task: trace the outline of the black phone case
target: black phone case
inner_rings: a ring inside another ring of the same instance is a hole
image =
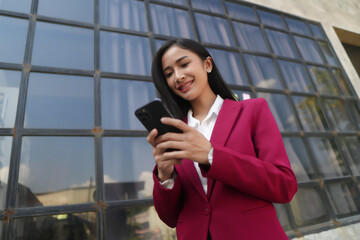
[[[158,131],[158,136],[162,135],[168,132],[170,132],[181,133],[182,131],[174,127],[167,125],[161,123],[160,119],[163,117],[172,117],[159,100],[155,100],[139,108],[134,112],[136,116],[149,132],[153,129],[156,128]]]

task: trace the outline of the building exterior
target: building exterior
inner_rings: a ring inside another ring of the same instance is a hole
[[[0,239],[176,239],[175,230],[167,227],[158,219],[152,203],[152,170],[154,166],[150,147],[145,140],[147,133],[134,116],[135,109],[157,97],[151,82],[150,69],[152,57],[164,41],[178,37],[191,38],[204,44],[213,56],[225,79],[239,99],[262,97],[267,100],[281,132],[299,187],[298,193],[289,204],[275,204],[279,219],[289,238],[320,239],[355,239],[360,233],[360,91],[359,67],[360,29],[360,3],[356,0],[290,0],[90,0],[0,0],[0,221]]]

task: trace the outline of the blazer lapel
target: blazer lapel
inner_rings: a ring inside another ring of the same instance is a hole
[[[241,106],[242,105],[238,102],[227,99],[225,99],[218,116],[211,136],[210,142],[220,145],[224,146],[229,136],[237,118],[240,112]],[[207,197],[210,198],[215,183],[215,179],[209,178],[208,179]]]
[[[194,165],[193,161],[192,161],[188,159],[183,159],[181,165],[184,171],[187,175],[190,180],[191,184],[195,189],[202,197],[206,199],[205,192],[203,188],[202,184],[199,177]]]

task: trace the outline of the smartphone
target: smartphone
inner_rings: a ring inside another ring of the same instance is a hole
[[[172,117],[168,111],[165,108],[159,99],[157,99],[139,108],[135,111],[135,115],[149,132],[153,129],[156,128],[158,131],[158,136],[162,135],[168,132],[181,133],[182,133],[182,131],[172,126],[166,125],[161,123],[160,119],[163,117]]]

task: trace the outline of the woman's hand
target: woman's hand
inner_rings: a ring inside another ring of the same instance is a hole
[[[177,164],[181,164],[181,160],[175,159],[168,159],[163,157],[163,155],[166,150],[167,149],[163,149],[157,148],[155,138],[159,132],[155,129],[153,129],[149,134],[147,137],[147,141],[152,145],[154,158],[157,165],[158,171],[158,179],[162,182],[171,178],[174,170],[174,165]]]
[[[158,159],[165,162],[168,161],[172,162],[174,158],[175,159],[181,159],[185,158],[201,164],[208,164],[208,155],[212,147],[211,143],[199,132],[195,129],[189,126],[181,120],[166,117],[161,119],[161,123],[168,125],[173,126],[183,131],[183,133],[167,133],[163,135],[153,139],[156,147],[154,148],[158,151],[162,153],[160,158]],[[166,149],[177,149],[176,151],[166,152],[165,153]]]

